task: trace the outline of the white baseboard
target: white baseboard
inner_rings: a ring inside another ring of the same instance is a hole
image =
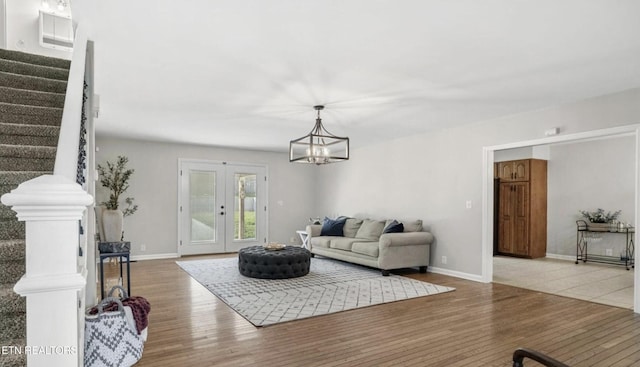
[[[165,253],[164,254],[160,254],[138,255],[132,255],[130,258],[131,261],[154,260],[163,259],[177,258],[179,257],[177,253]]]
[[[481,275],[471,274],[452,270],[429,266],[428,269],[429,272],[445,275],[454,277],[473,281],[478,282],[483,282]]]
[[[546,257],[551,259],[555,259],[562,260],[571,261],[575,262],[576,258],[576,256],[570,255],[562,255],[556,254],[546,253]]]

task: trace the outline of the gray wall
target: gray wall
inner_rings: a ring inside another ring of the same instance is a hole
[[[323,213],[338,213],[342,214],[365,213],[374,216],[423,219],[427,226],[431,226],[436,242],[432,249],[432,266],[469,275],[481,275],[482,269],[482,169],[483,147],[543,138],[545,129],[559,127],[562,135],[602,128],[640,123],[640,88],[628,91],[572,103],[548,109],[483,122],[468,126],[427,133],[353,150],[351,161],[319,168],[320,192],[318,196],[326,200],[317,203]],[[447,255],[448,264],[441,264],[441,255]],[[465,203],[469,199],[473,207],[466,210]]]
[[[96,143],[100,150],[96,153],[96,162],[104,164],[107,160],[112,161],[119,155],[129,156],[129,167],[135,169],[126,196],[134,197],[140,209],[133,215],[125,218],[124,225],[125,237],[132,242],[132,255],[150,257],[177,253],[178,193],[178,158],[188,158],[239,163],[250,163],[265,164],[268,168],[268,194],[269,202],[268,235],[270,241],[289,243],[291,236],[299,240],[295,231],[303,228],[308,222],[308,218],[315,215],[314,205],[316,186],[314,178],[315,167],[299,164],[288,163],[288,153],[279,153],[239,150],[187,145],[151,142],[99,136]],[[97,202],[105,201],[106,190],[97,182]],[[146,244],[147,250],[140,252],[140,244]]]
[[[548,235],[547,250],[548,254],[575,256],[576,246],[576,220],[582,219],[579,210],[591,211],[600,208],[609,211],[623,210],[619,220],[626,222],[634,223],[635,167],[635,137],[619,137],[614,138],[551,146],[550,157],[548,165]],[[605,249],[610,248],[616,256],[624,249],[625,239],[623,235],[603,234],[601,240],[591,242],[590,253],[605,255]]]

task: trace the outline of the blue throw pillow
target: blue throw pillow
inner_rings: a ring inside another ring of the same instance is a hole
[[[321,236],[343,236],[343,228],[347,219],[346,217],[340,217],[333,220],[325,217],[323,225],[321,231]]]
[[[404,224],[400,223],[395,220],[393,220],[383,231],[383,233],[400,233],[404,232]]]

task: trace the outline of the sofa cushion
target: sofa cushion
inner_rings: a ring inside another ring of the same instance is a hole
[[[358,230],[361,226],[363,221],[360,219],[352,218],[348,218],[345,223],[344,227],[343,228],[343,233],[344,237],[348,237],[353,238],[356,236]]]
[[[366,239],[374,241],[378,241],[380,236],[382,233],[385,223],[384,221],[380,221],[365,219],[360,227],[357,232],[356,238]]]
[[[400,223],[395,220],[394,220],[387,224],[383,231],[383,233],[400,233],[404,232],[404,224]]]
[[[378,258],[379,254],[379,246],[378,242],[355,242],[352,246],[351,252]]]
[[[336,238],[332,238],[329,245],[330,248],[340,249],[342,250],[351,251],[352,249],[352,244],[355,242],[360,241],[360,240],[353,238],[343,237],[340,237]]]
[[[416,220],[414,221],[404,221],[402,222],[404,226],[404,232],[421,232],[423,229],[423,224],[422,220]]]
[[[321,232],[321,236],[343,236],[343,228],[347,218],[345,217],[341,217],[334,219],[330,219],[325,217]]]
[[[329,248],[331,240],[337,237],[322,236],[324,237],[312,237],[310,241],[311,246],[314,247],[318,247]]]

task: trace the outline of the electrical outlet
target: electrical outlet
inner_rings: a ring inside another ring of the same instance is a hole
[[[447,256],[442,256],[441,259],[441,263],[443,264],[447,264]]]
[[[290,237],[290,243],[295,243],[296,241],[295,242],[295,237]]]
[[[613,249],[606,249],[605,251],[605,255],[608,256],[613,256]]]
[[[466,203],[466,209],[471,209],[472,207],[472,202],[471,200],[467,200]]]
[[[146,246],[145,244],[141,244],[140,247],[140,251],[142,252],[146,251]]]

